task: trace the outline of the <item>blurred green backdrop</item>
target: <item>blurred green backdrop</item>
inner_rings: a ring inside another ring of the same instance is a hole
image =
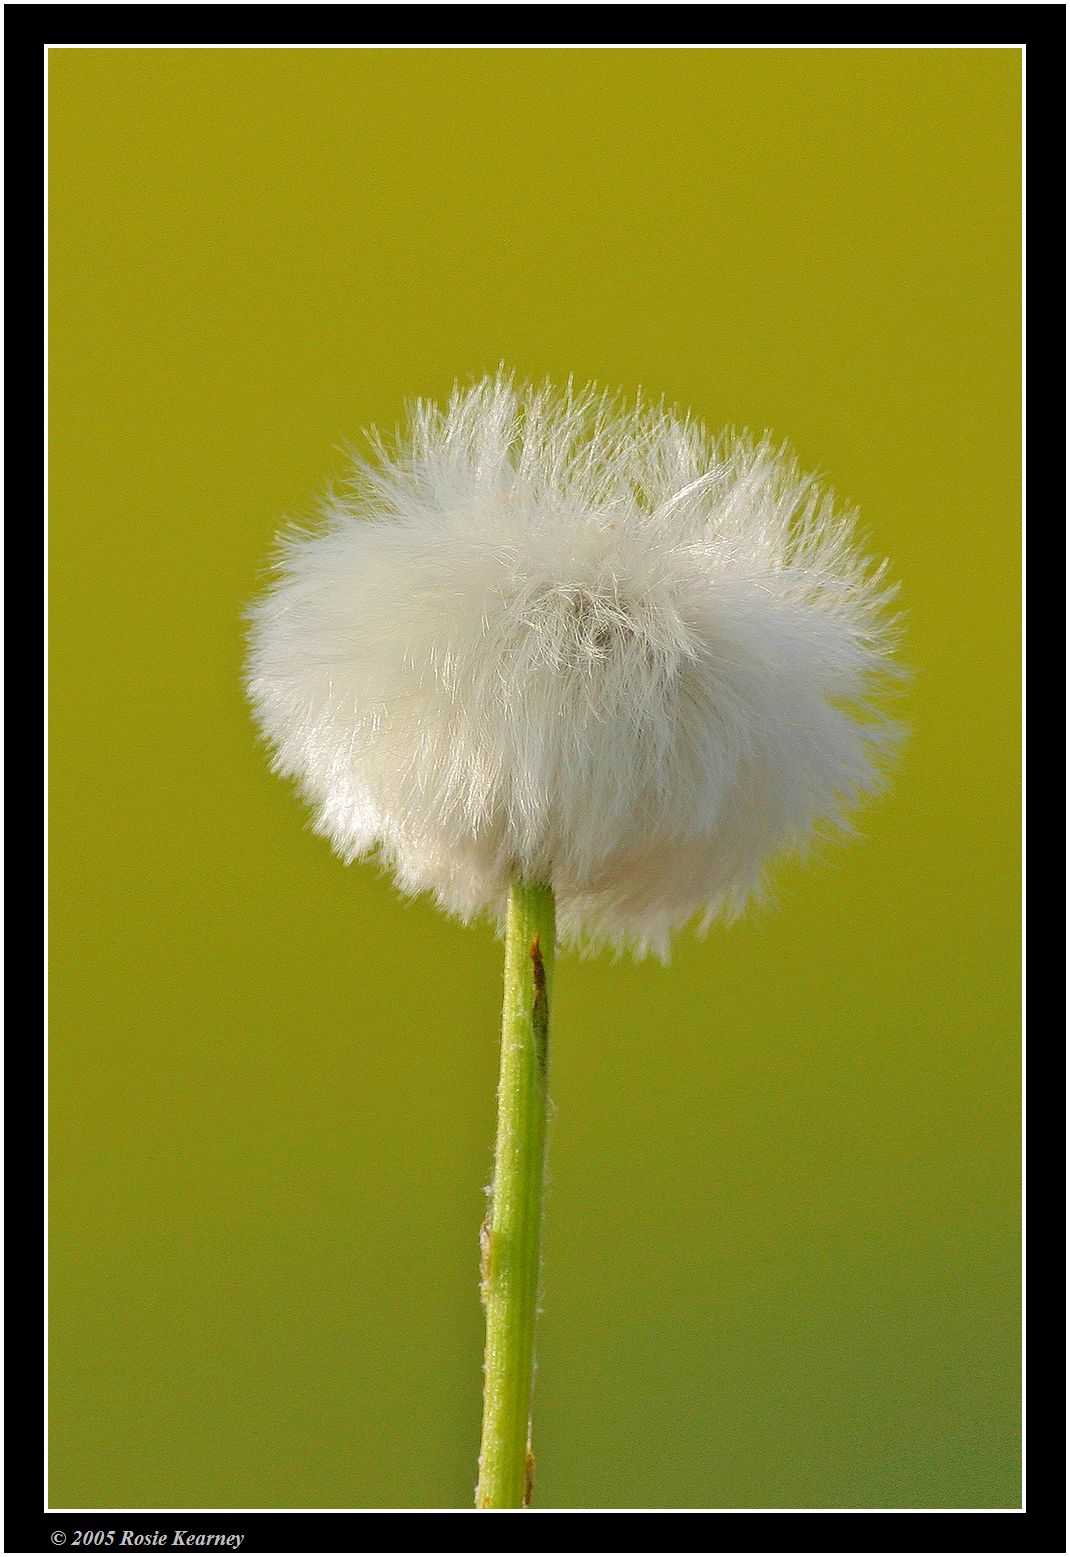
[[[777,873],[778,910],[677,948],[671,969],[565,959],[558,970],[549,1202],[536,1415],[540,1506],[1015,1506],[1019,1501],[1018,615],[1019,57],[1016,51],[59,50],[51,52],[51,684],[52,690],[51,1503],[62,1506],[468,1506],[474,1485],[481,1381],[476,1239],[491,1162],[500,947],[398,895],[371,867],[338,865],[258,748],[241,693],[242,608],[257,588],[281,517],[308,515],[362,425],[395,422],[404,400],[496,366],[663,392],[711,423],[773,428],[863,510],[874,549],[892,557],[910,616],[906,654],[918,673],[902,709],[914,732],[892,792],[861,818],[861,841]]]

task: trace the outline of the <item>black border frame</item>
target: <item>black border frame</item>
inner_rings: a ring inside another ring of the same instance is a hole
[[[538,1551],[554,1547],[584,1551],[1065,1552],[1065,1300],[1064,1052],[1057,1041],[1030,1055],[1028,1081],[1027,1200],[1027,1506],[1023,1511],[677,1512],[540,1511],[517,1525],[454,1523],[457,1511],[402,1511],[390,1534],[379,1511],[138,1513],[97,1510],[51,1514],[39,1507],[44,1410],[36,1361],[18,1382],[15,1365],[38,1333],[44,1302],[40,1200],[25,1194],[25,1164],[40,1143],[37,1104],[26,1106],[40,1074],[21,1047],[8,1045],[7,1206],[11,1265],[21,1278],[9,1284],[6,1331],[9,1355],[6,1552],[57,1551],[76,1529],[241,1531],[243,1552]],[[1059,300],[1065,247],[1057,193],[1064,186],[1065,12],[1061,5],[729,5],[599,6],[564,2],[538,5],[60,5],[10,4],[5,8],[8,199],[26,206],[25,232],[31,231],[41,184],[24,155],[26,83],[52,43],[112,47],[155,41],[248,44],[379,41],[397,31],[424,44],[559,44],[593,37],[611,45],[719,44],[777,40],[787,48],[798,44],[991,45],[1027,49],[1026,170],[1029,234],[1026,272],[1045,340],[1062,337],[1066,310]],[[1065,400],[1034,332],[1026,467],[1040,481],[1038,451],[1063,447]],[[34,286],[10,280],[8,300],[22,300]],[[1046,282],[1053,251],[1055,283]]]

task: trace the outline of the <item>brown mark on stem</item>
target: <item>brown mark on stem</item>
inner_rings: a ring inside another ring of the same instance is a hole
[[[536,1464],[529,1437],[525,1460],[525,1482],[523,1500],[523,1504],[525,1508],[529,1507],[534,1492]]]
[[[546,1071],[548,1058],[549,1014],[546,974],[537,931],[531,945],[533,988],[532,1022],[536,1053],[541,1071]]]

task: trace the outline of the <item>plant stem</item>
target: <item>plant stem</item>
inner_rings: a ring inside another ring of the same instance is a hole
[[[534,1466],[530,1448],[530,1422],[534,1366],[534,1336],[539,1280],[549,1057],[549,1002],[555,939],[554,899],[550,886],[515,882],[511,890],[507,916],[503,1014],[494,1179],[490,1211],[482,1229],[483,1253],[482,1290],[486,1313],[483,1423],[476,1508],[523,1508],[529,1502]]]

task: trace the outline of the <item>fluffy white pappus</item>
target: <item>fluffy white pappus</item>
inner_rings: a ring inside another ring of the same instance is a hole
[[[318,530],[284,536],[271,590],[253,607],[247,690],[279,773],[296,778],[315,811],[315,826],[347,861],[377,849],[405,892],[431,891],[444,909],[466,918],[487,910],[501,921],[512,877],[551,882],[564,941],[666,955],[671,932],[694,918],[732,917],[759,888],[768,857],[803,844],[822,823],[845,827],[849,811],[880,783],[881,760],[898,733],[873,700],[894,676],[891,587],[855,546],[855,521],[779,446],[728,432],[716,440],[688,416],[588,389],[533,387],[502,374],[454,392],[445,410],[419,401],[393,447],[375,436],[344,494],[328,501]]]

